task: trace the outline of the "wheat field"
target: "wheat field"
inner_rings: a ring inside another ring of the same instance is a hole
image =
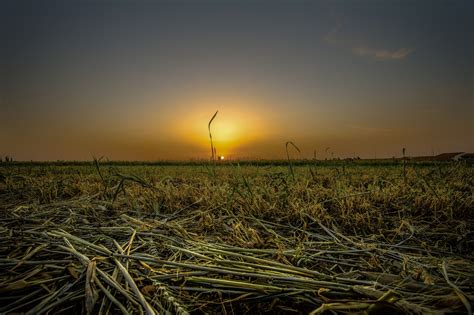
[[[408,163],[405,170],[401,162],[383,163],[353,161],[327,162],[295,161],[291,163],[213,163],[175,164],[106,163],[96,160],[90,163],[60,164],[8,163],[0,167],[0,313],[54,314],[58,313],[115,314],[258,314],[262,313],[283,314],[303,313],[420,314],[472,313],[474,294],[474,218],[474,169],[472,165],[457,163]]]

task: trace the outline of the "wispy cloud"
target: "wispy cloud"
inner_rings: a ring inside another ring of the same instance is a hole
[[[393,50],[385,49],[377,49],[373,48],[369,45],[362,44],[360,41],[342,38],[337,35],[343,24],[339,23],[325,36],[325,40],[329,43],[333,45],[341,46],[355,54],[362,57],[367,57],[382,61],[389,60],[398,60],[403,59],[410,55],[416,49],[403,47],[398,49]]]
[[[366,56],[371,57],[378,60],[389,60],[404,59],[415,50],[411,48],[402,48],[395,50],[374,49],[364,46],[359,46],[357,47],[353,47],[352,50],[353,53],[360,56]]]

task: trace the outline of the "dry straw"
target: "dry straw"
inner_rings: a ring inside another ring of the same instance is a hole
[[[211,179],[202,172],[202,167],[156,167],[142,166],[110,168],[97,162],[90,166],[51,168],[47,166],[2,168],[0,187],[0,313],[38,314],[70,312],[96,314],[151,314],[300,312],[316,314],[323,313],[471,313],[474,294],[474,259],[472,251],[473,168],[450,164],[419,167],[402,178],[397,167],[347,165],[344,173],[336,172],[333,167],[320,166],[317,174],[311,175],[306,168],[290,164],[290,175],[278,167],[223,167],[218,178]],[[432,221],[435,212],[439,220]]]

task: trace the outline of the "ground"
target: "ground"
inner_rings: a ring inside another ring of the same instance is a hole
[[[60,164],[9,163],[0,165],[0,313],[103,313],[220,313],[224,314],[287,313],[467,313],[472,310],[474,295],[473,215],[474,207],[474,166],[461,163],[409,163],[404,170],[402,161],[371,163],[362,161],[308,162],[274,165],[267,163],[238,165],[234,163],[179,165],[102,163]]]

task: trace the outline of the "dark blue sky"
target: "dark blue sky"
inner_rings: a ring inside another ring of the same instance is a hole
[[[312,156],[315,149],[324,157],[324,148],[330,147],[335,156],[398,156],[403,146],[412,154],[428,154],[454,150],[473,151],[474,126],[474,1],[103,1],[97,1],[1,1],[0,14],[0,107],[0,155],[10,154],[20,159],[89,159],[92,154],[105,155],[112,159],[145,159],[207,157],[207,121],[217,108],[221,111],[215,121],[217,148],[223,154],[239,157],[283,157],[285,141],[292,140],[301,147],[303,157]]]

